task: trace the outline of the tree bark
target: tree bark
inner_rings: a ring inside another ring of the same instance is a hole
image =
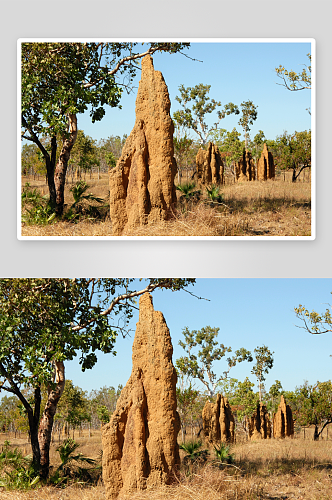
[[[48,159],[46,158],[47,179],[48,187],[49,187],[50,201],[52,207],[55,207],[56,203],[56,191],[54,177],[55,167],[56,161],[57,143],[56,136],[52,136],[51,141],[51,155]]]
[[[38,437],[38,428],[40,413],[41,398],[41,394],[40,387],[37,387],[34,392],[34,411],[31,410],[33,408],[27,409],[29,425],[29,433],[30,441],[32,449],[33,457],[33,464],[36,470],[39,470],[40,466],[40,449]]]
[[[315,424],[314,435],[314,441],[317,441],[319,439],[318,424]]]
[[[58,215],[62,215],[64,206],[64,191],[67,169],[71,151],[75,143],[77,136],[77,117],[73,114],[68,114],[68,127],[69,137],[66,138],[64,137],[63,143],[58,162],[55,169],[55,175],[56,201],[56,212]]]
[[[55,361],[55,379],[56,387],[54,390],[49,387],[48,394],[48,399],[40,421],[38,436],[40,448],[40,476],[43,478],[47,478],[49,473],[49,453],[52,434],[53,423],[57,405],[65,386],[65,374],[64,363]]]

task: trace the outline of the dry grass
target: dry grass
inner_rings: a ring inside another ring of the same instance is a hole
[[[179,207],[172,220],[144,226],[126,232],[123,236],[137,236],[141,237],[152,236],[162,237],[169,236],[300,236],[309,236],[311,232],[311,184],[307,182],[292,183],[286,178],[273,181],[244,183],[227,185],[222,188],[224,204],[216,206],[207,202],[206,197],[202,203]],[[108,216],[105,221],[83,220],[77,223],[59,222],[45,226],[22,226],[22,236],[93,236],[112,236],[112,225]],[[104,173],[101,179],[86,179],[91,187],[90,191],[97,196],[108,198],[108,176]],[[30,181],[31,187],[38,187],[43,194],[47,194],[47,188],[43,181]],[[71,184],[66,187],[65,198],[68,205],[72,204],[72,195],[69,191]]]
[[[226,466],[220,470],[210,464],[197,470],[190,476],[182,474],[171,485],[158,489],[134,493],[124,498],[136,500],[211,500],[227,499],[231,500],[282,499],[325,500],[332,498],[332,441],[324,440],[316,442],[299,438],[298,439],[272,440],[256,442],[250,442],[234,445],[231,452],[235,455],[235,466]],[[72,486],[60,490],[54,487],[42,487],[29,492],[0,492],[0,499],[17,500],[96,500],[105,498],[104,486],[100,484],[94,487]],[[96,458],[101,447],[100,432],[95,431],[90,440],[87,436],[76,439],[81,443],[80,451],[88,456]],[[28,447],[25,439],[17,440],[11,439],[12,442],[21,447]],[[58,443],[53,443],[51,453],[51,463],[55,465],[55,448]]]

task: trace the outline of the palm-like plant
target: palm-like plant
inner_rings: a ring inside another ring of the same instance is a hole
[[[180,202],[186,201],[185,202],[185,203],[187,207],[189,201],[193,202],[194,201],[198,201],[200,197],[201,191],[199,190],[194,190],[196,186],[195,183],[191,183],[189,182],[190,183],[185,183],[181,185],[176,186],[176,189],[180,191],[182,194],[180,197]]]
[[[101,198],[94,196],[92,193],[84,194],[90,186],[84,181],[82,180],[78,182],[69,190],[73,193],[74,202],[71,206],[71,208],[76,208],[77,205],[81,204],[83,200],[91,202],[92,201],[99,202],[97,203],[102,203],[104,200]]]
[[[61,482],[65,482],[67,478],[83,478],[91,480],[92,478],[87,468],[81,466],[82,463],[91,465],[95,465],[96,460],[83,456],[83,453],[74,454],[80,445],[74,440],[69,438],[56,448],[60,456],[61,464],[57,469],[51,478],[51,482],[58,484]],[[100,467],[94,467],[95,469]]]
[[[228,446],[224,443],[220,443],[218,446],[214,446],[214,449],[216,458],[215,462],[220,463],[225,463],[230,464],[234,462],[234,455],[230,454],[230,446]]]
[[[196,462],[201,461],[205,462],[207,459],[208,451],[207,449],[203,450],[200,450],[202,443],[201,441],[189,441],[191,442],[179,444],[179,448],[186,452],[187,454],[184,458],[183,463],[187,466],[191,464],[191,466]]]
[[[176,189],[180,191],[184,197],[188,200],[194,195],[194,193],[193,189],[195,188],[195,183],[192,183],[188,182],[190,183],[185,183],[181,185],[177,185],[176,188]]]
[[[210,200],[213,202],[221,203],[223,200],[223,195],[221,194],[219,194],[219,187],[215,186],[217,185],[212,185],[210,189],[207,186],[206,189],[207,193]]]
[[[31,455],[23,456],[22,452],[17,448],[12,448],[9,441],[6,440],[0,453],[0,486],[8,490],[27,489],[31,489],[39,482],[40,478],[33,464]]]

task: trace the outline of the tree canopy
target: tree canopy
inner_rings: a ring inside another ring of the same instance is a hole
[[[309,60],[309,65],[304,65],[306,69],[303,69],[302,72],[296,72],[292,70],[287,70],[281,65],[277,68],[275,68],[278,77],[282,79],[284,83],[278,84],[283,86],[287,89],[291,91],[297,91],[307,89],[311,89],[311,54],[308,52],[307,56]]]
[[[227,367],[221,376],[218,377],[213,371],[213,363],[222,359],[226,354],[232,351],[231,347],[227,347],[216,340],[220,329],[208,326],[198,330],[189,331],[188,327],[184,328],[182,332],[185,341],[179,341],[179,345],[184,349],[187,355],[176,360],[176,366],[179,373],[200,380],[205,386],[211,398],[214,396],[217,385],[221,380],[226,378],[231,368],[235,366],[238,362],[247,361],[252,361],[251,353],[245,349],[241,348],[235,352],[234,356],[227,358]],[[199,348],[197,355],[192,351],[197,347]]]
[[[0,391],[6,391],[17,396],[23,405],[28,416],[34,461],[37,466],[41,465],[43,475],[48,475],[50,439],[55,411],[65,385],[65,362],[78,356],[82,370],[91,369],[97,361],[97,352],[116,354],[114,347],[117,335],[127,333],[129,321],[132,316],[135,298],[146,292],[152,292],[157,289],[181,290],[194,283],[195,279],[148,279],[142,288],[136,288],[141,283],[133,279],[85,278],[14,278],[0,280]],[[48,391],[47,401],[41,416],[41,397],[42,387],[46,387]],[[33,396],[28,400],[24,394],[24,388],[30,388]]]
[[[191,45],[187,43],[148,43],[146,49],[138,52],[138,43],[108,43],[52,42],[43,43],[29,42],[21,44],[21,93],[22,137],[36,144],[42,153],[46,164],[51,203],[57,207],[58,214],[62,214],[64,199],[64,186],[68,162],[72,148],[77,138],[77,114],[90,110],[90,116],[93,123],[102,119],[105,114],[105,106],[120,107],[120,101],[123,88],[131,92],[132,84],[138,68],[137,61],[146,55],[159,51],[175,53]],[[42,136],[51,137],[51,146],[48,151],[42,143]],[[55,167],[59,134],[62,139],[61,151]]]
[[[173,118],[177,126],[183,126],[194,131],[197,134],[202,145],[206,144],[208,137],[211,131],[217,129],[219,123],[225,116],[233,113],[238,114],[239,112],[238,107],[231,102],[223,106],[222,110],[217,110],[218,121],[214,123],[212,127],[209,127],[205,120],[206,115],[211,113],[221,106],[221,102],[210,98],[208,94],[212,85],[205,85],[201,83],[193,87],[189,87],[185,88],[183,84],[179,86],[180,96],[176,96],[176,101],[184,108],[173,113]]]

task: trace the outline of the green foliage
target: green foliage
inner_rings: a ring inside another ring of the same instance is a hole
[[[236,414],[238,421],[245,424],[245,417],[250,417],[255,410],[259,401],[259,395],[253,392],[254,383],[252,383],[247,376],[243,382],[237,381],[237,383],[233,389],[233,395],[229,398],[229,402],[233,408],[233,410]]]
[[[9,441],[5,440],[0,456],[0,486],[8,490],[19,490],[21,489],[26,490],[34,488],[36,486],[40,479],[37,472],[32,465],[31,456],[23,456],[22,452],[17,447],[13,449]]]
[[[96,410],[97,412],[98,417],[102,424],[105,424],[109,422],[110,418],[110,416],[109,411],[107,407],[103,405],[104,406],[98,406]]]
[[[186,200],[187,201],[195,199],[199,199],[200,191],[201,190],[198,190],[194,191],[195,187],[196,187],[195,183],[192,183],[188,182],[190,183],[185,183],[181,185],[176,185],[176,189],[180,191],[182,194],[181,198]]]
[[[279,380],[275,380],[275,383],[271,385],[269,391],[266,395],[266,405],[267,409],[270,413],[270,415],[273,415],[277,410],[280,400],[281,395],[284,393],[281,382]]]
[[[318,313],[314,310],[310,312],[305,307],[300,304],[297,308],[294,308],[297,318],[301,320],[304,326],[300,327],[312,334],[320,334],[327,333],[332,331],[332,323],[331,306],[327,307],[325,311],[326,312]]]
[[[274,352],[272,352],[267,348],[268,347],[264,345],[255,349],[254,350],[256,363],[250,372],[255,375],[258,381],[260,401],[262,401],[262,385],[265,380],[265,376],[273,366],[274,361],[273,356]]]
[[[108,168],[114,168],[118,159],[121,155],[123,148],[127,138],[125,133],[122,138],[119,136],[111,136],[106,139],[101,139],[98,144],[99,156],[100,160],[100,164]]]
[[[74,454],[80,445],[72,439],[68,438],[62,444],[58,446],[56,450],[59,454],[61,464],[52,475],[50,478],[50,482],[57,485],[65,485],[70,480],[74,481],[95,482],[99,477],[101,472],[101,468],[94,459],[86,457],[82,453]],[[87,465],[91,465],[94,467],[87,467]]]
[[[21,170],[23,175],[27,175],[31,172],[35,174],[40,174],[45,175],[46,173],[45,167],[45,163],[41,157],[40,159],[40,151],[35,144],[23,144],[21,152]]]
[[[136,297],[148,292],[152,293],[156,288],[178,291],[194,283],[195,279],[152,278],[144,280],[109,278],[6,278],[0,280],[0,391],[6,391],[18,397],[29,417],[30,434],[33,439],[34,462],[38,464],[39,458],[36,451],[39,445],[36,436],[36,428],[39,420],[41,404],[41,389],[46,386],[49,390],[47,397],[52,399],[54,390],[59,388],[54,379],[55,370],[64,377],[64,362],[78,356],[82,371],[93,368],[97,361],[97,352],[116,354],[114,346],[118,332],[125,334],[128,327]],[[33,394],[33,400],[24,396],[23,388],[30,389]],[[119,327],[119,316],[123,325]],[[54,410],[56,405],[52,402]]]
[[[72,204],[64,215],[64,218],[70,221],[76,220],[81,216],[91,218],[96,218],[101,216],[101,213],[98,208],[90,203],[88,202],[93,202],[101,204],[105,200],[92,194],[93,193],[86,193],[90,186],[86,182],[81,180],[71,187],[70,191],[72,194],[74,199],[74,203]]]
[[[224,153],[223,161],[226,163],[226,167],[230,170],[231,174],[235,177],[235,173],[234,162],[237,162],[243,153],[244,146],[244,142],[240,140],[241,134],[234,127],[233,130],[230,132],[225,129],[221,129],[215,130],[210,133],[211,140],[216,144],[221,152]]]
[[[318,382],[312,385],[306,381],[302,386],[296,388],[294,396],[291,401],[294,416],[298,425],[304,426],[315,425],[315,432],[314,439],[318,439],[327,424],[332,423],[332,385],[331,381],[323,382]],[[319,426],[321,427],[319,431]]]
[[[216,458],[214,462],[215,465],[219,465],[219,463],[225,463],[230,464],[234,463],[234,457],[235,456],[230,453],[230,446],[228,446],[224,443],[220,443],[219,445],[215,446],[214,447],[215,456]]]
[[[252,142],[250,142],[249,148],[250,148],[252,155],[253,158],[257,160],[261,154],[261,153],[263,149],[264,142],[266,142],[265,133],[261,130],[259,130],[257,134],[255,136]]]
[[[30,225],[45,225],[49,224],[53,222],[55,218],[55,214],[54,209],[50,204],[47,196],[42,196],[39,191],[35,188],[32,190],[29,183],[27,182],[24,187],[22,191],[21,197],[22,209],[22,220],[25,224]]]
[[[206,187],[206,189],[208,196],[211,201],[211,202],[218,203],[222,203],[223,201],[223,195],[218,193],[220,189],[218,186],[214,185],[213,184],[210,188]]]
[[[114,387],[108,387],[104,386],[98,390],[93,390],[90,394],[90,410],[91,418],[98,418],[99,422],[104,424],[108,422],[111,415],[115,410],[117,401],[121,393],[123,386],[120,384],[116,390]]]
[[[188,441],[190,442],[180,444],[179,447],[182,450],[187,454],[184,458],[183,463],[187,466],[196,462],[202,462],[206,461],[209,453],[207,449],[203,450],[200,450],[202,443],[201,441]]]
[[[221,106],[221,102],[210,98],[208,94],[212,85],[205,85],[201,83],[193,87],[186,88],[182,85],[179,86],[180,96],[176,96],[176,100],[184,109],[176,111],[173,115],[173,119],[178,127],[184,126],[198,134],[200,141],[203,145],[206,144],[209,135],[211,131],[217,128],[221,119],[225,118],[225,116],[233,113],[238,114],[239,112],[238,107],[232,103],[225,104],[222,110],[217,111],[218,120],[210,129],[205,120],[205,115],[209,114],[216,110],[216,108]]]
[[[213,363],[223,358],[226,354],[232,352],[231,348],[219,343],[216,339],[219,333],[219,328],[207,326],[198,331],[194,330],[190,332],[187,327],[182,330],[184,341],[179,340],[179,345],[184,349],[187,355],[176,360],[176,367],[180,374],[186,375],[200,380],[205,386],[211,397],[214,395],[216,387],[219,381],[226,378],[231,368],[235,366],[238,362],[246,361],[252,361],[251,353],[242,347],[236,351],[234,356],[227,358],[228,367],[218,379],[216,375],[212,370]],[[198,347],[197,355],[191,352]]]
[[[90,109],[92,123],[99,121],[105,116],[105,106],[120,107],[123,84],[129,92],[138,68],[137,61],[147,53],[162,52],[175,53],[189,47],[191,43],[148,43],[149,47],[141,53],[136,51],[138,43],[127,42],[119,43],[90,42],[86,43],[74,42],[29,42],[21,44],[21,118],[22,128],[21,137],[36,144],[41,151],[47,167],[51,200],[55,203],[54,170],[55,160],[59,135],[64,142],[70,135],[70,124],[76,116]],[[40,141],[43,135],[52,139],[52,150],[50,154]],[[118,76],[121,80],[121,85],[115,81]],[[65,151],[70,155],[70,148]],[[61,214],[63,207],[58,207]],[[81,159],[85,165],[85,160]]]
[[[91,193],[85,194],[87,190],[90,186],[84,181],[79,181],[69,190],[73,193],[74,202],[71,206],[72,208],[76,208],[79,204],[80,206],[84,200],[87,201],[94,201],[100,203],[104,201],[103,199],[95,196]]]
[[[73,170],[75,169],[80,172],[86,172],[90,170],[94,166],[99,165],[98,150],[97,151],[96,141],[91,138],[92,137],[86,135],[82,130],[78,130],[77,138],[71,152],[69,165]]]
[[[270,145],[274,156],[276,167],[283,170],[293,170],[293,182],[295,182],[304,168],[311,168],[311,131],[310,131],[296,132],[290,134],[285,131],[282,136],[277,136],[276,141],[270,141]]]
[[[186,128],[179,126],[175,126],[175,133],[173,141],[174,145],[174,155],[177,163],[178,171],[178,183],[180,183],[180,177],[184,170],[188,170],[190,166],[194,163],[198,148],[198,145],[188,136],[188,132]]]
[[[107,164],[109,168],[114,168],[116,165],[116,159],[113,153],[114,152],[107,152],[109,153],[105,153],[105,159]]]
[[[184,211],[188,209],[188,206],[192,206],[192,204],[198,202],[200,199],[201,194],[201,190],[195,190],[196,184],[191,182],[187,182],[189,183],[184,183],[176,186],[176,189],[182,193],[182,194],[179,198],[179,202],[182,206],[184,203]]]
[[[281,65],[277,68],[275,68],[278,77],[282,79],[283,83],[278,85],[282,85],[286,88],[291,91],[296,91],[306,89],[311,89],[311,55],[309,52],[307,55],[310,64],[304,68],[300,74],[292,70],[288,71]]]
[[[245,139],[245,149],[247,149],[248,145],[248,132],[250,131],[250,127],[257,118],[257,107],[259,106],[255,106],[252,101],[248,100],[249,101],[243,101],[240,106],[241,107],[242,115],[238,123],[241,125],[244,131]]]
[[[85,392],[79,387],[74,385],[71,380],[66,380],[64,389],[60,400],[57,407],[56,419],[67,423],[74,428],[79,427],[82,422],[91,420],[88,409],[88,403]]]
[[[182,440],[185,441],[185,429],[189,423],[193,424],[193,421],[201,417],[202,410],[203,408],[202,401],[200,397],[200,392],[194,388],[191,382],[186,386],[184,379],[185,378],[178,373],[178,384],[176,389],[177,403],[177,409],[179,413],[181,422],[182,436]]]

